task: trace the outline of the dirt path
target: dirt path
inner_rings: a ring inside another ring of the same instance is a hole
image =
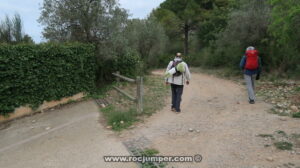
[[[300,150],[294,152],[277,150],[274,146],[270,147],[263,147],[267,145],[272,145],[272,141],[267,138],[258,137],[257,134],[271,134],[279,130],[285,131],[287,134],[300,133],[300,127],[299,120],[267,113],[271,106],[259,100],[256,105],[249,105],[244,87],[233,82],[202,74],[193,74],[193,79],[190,85],[185,87],[184,91],[181,114],[171,113],[169,104],[163,109],[141,123],[137,124],[134,129],[124,131],[118,136],[110,130],[106,129],[99,121],[102,117],[95,102],[87,101],[71,104],[55,110],[16,120],[6,127],[0,129],[0,167],[13,168],[36,168],[47,167],[64,168],[69,167],[88,168],[107,168],[111,167],[118,168],[132,168],[138,166],[132,163],[105,163],[102,157],[106,155],[130,155],[124,145],[142,143],[150,147],[159,150],[161,156],[174,156],[179,155],[192,156],[200,153],[203,157],[202,163],[170,163],[166,167],[184,168],[295,168],[300,166]],[[156,71],[155,74],[162,74],[162,71]],[[189,133],[189,128],[196,130]]]
[[[293,154],[289,151],[280,151],[273,147],[263,147],[268,144],[272,145],[270,140],[256,136],[259,134],[271,134],[278,130],[282,130],[288,133],[300,133],[300,127],[299,120],[286,117],[282,117],[267,113],[271,106],[260,100],[254,105],[247,104],[247,98],[244,86],[239,85],[233,82],[202,74],[193,74],[191,84],[184,88],[182,107],[182,114],[176,114],[170,111],[170,105],[168,105],[161,111],[149,118],[143,123],[138,124],[135,129],[130,130],[123,132],[121,136],[123,141],[144,137],[150,141],[152,147],[160,151],[160,155],[180,155],[189,156],[199,154],[203,155],[203,161],[200,163],[189,164],[177,163],[168,164],[168,167],[223,168],[237,168],[280,167],[279,165],[291,163],[290,167],[296,167],[291,165],[294,164],[300,166],[300,154]],[[162,71],[155,71],[154,74],[162,74]],[[189,133],[189,128],[193,128],[195,131]]]

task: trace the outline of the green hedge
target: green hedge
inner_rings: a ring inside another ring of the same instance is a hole
[[[4,44],[0,45],[0,115],[6,115],[12,112],[16,108],[25,105],[29,105],[33,108],[37,107],[45,101],[58,100],[64,97],[71,96],[80,92],[87,92],[95,88],[95,57],[94,53],[95,49],[92,45],[78,44],[80,43],[70,44],[48,44],[34,45],[27,44],[13,45],[8,45]]]

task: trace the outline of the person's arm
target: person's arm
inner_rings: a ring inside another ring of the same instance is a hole
[[[244,69],[246,61],[246,56],[243,56],[240,62],[240,65],[239,65],[242,70]]]
[[[170,61],[167,67],[166,72],[167,72],[171,69],[173,62],[174,61]]]
[[[260,74],[262,71],[262,63],[261,58],[260,56],[258,61],[259,61],[258,73]]]
[[[191,79],[191,74],[188,66],[185,62],[185,75],[187,82],[188,85]]]
[[[262,66],[261,59],[259,56],[258,60],[259,66],[258,67],[258,71],[256,76],[256,80],[259,80],[260,78],[261,73],[262,69]]]
[[[172,62],[171,60],[167,67],[166,72],[167,73],[171,68],[173,64],[173,60]],[[167,85],[168,83],[168,78],[165,78],[165,81]]]

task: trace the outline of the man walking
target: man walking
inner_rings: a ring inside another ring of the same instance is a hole
[[[256,75],[256,80],[259,80],[261,71],[261,61],[258,55],[259,54],[257,50],[253,47],[251,46],[246,49],[246,53],[242,58],[240,63],[240,67],[243,71],[244,72],[244,76],[247,87],[249,99],[249,103],[251,104],[255,104],[255,86],[254,82],[255,78]]]
[[[171,61],[170,62],[167,67],[166,74],[168,74],[168,76],[166,78],[166,84],[171,84],[172,94],[172,103],[171,110],[175,112],[180,113],[181,111],[180,107],[181,99],[183,91],[184,86],[185,82],[188,86],[191,78],[190,70],[189,70],[188,66],[182,59],[182,55],[181,53],[177,53],[175,59]]]

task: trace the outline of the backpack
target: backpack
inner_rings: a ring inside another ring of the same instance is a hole
[[[245,69],[250,70],[255,70],[259,67],[258,58],[258,51],[256,50],[250,50],[246,51],[246,60]]]
[[[173,65],[172,63],[171,69],[174,68],[175,68],[176,72],[177,73],[173,74],[173,78],[175,76],[180,76],[183,74],[181,72],[177,70],[176,66],[179,64],[183,62],[184,61],[177,61],[173,60]]]

